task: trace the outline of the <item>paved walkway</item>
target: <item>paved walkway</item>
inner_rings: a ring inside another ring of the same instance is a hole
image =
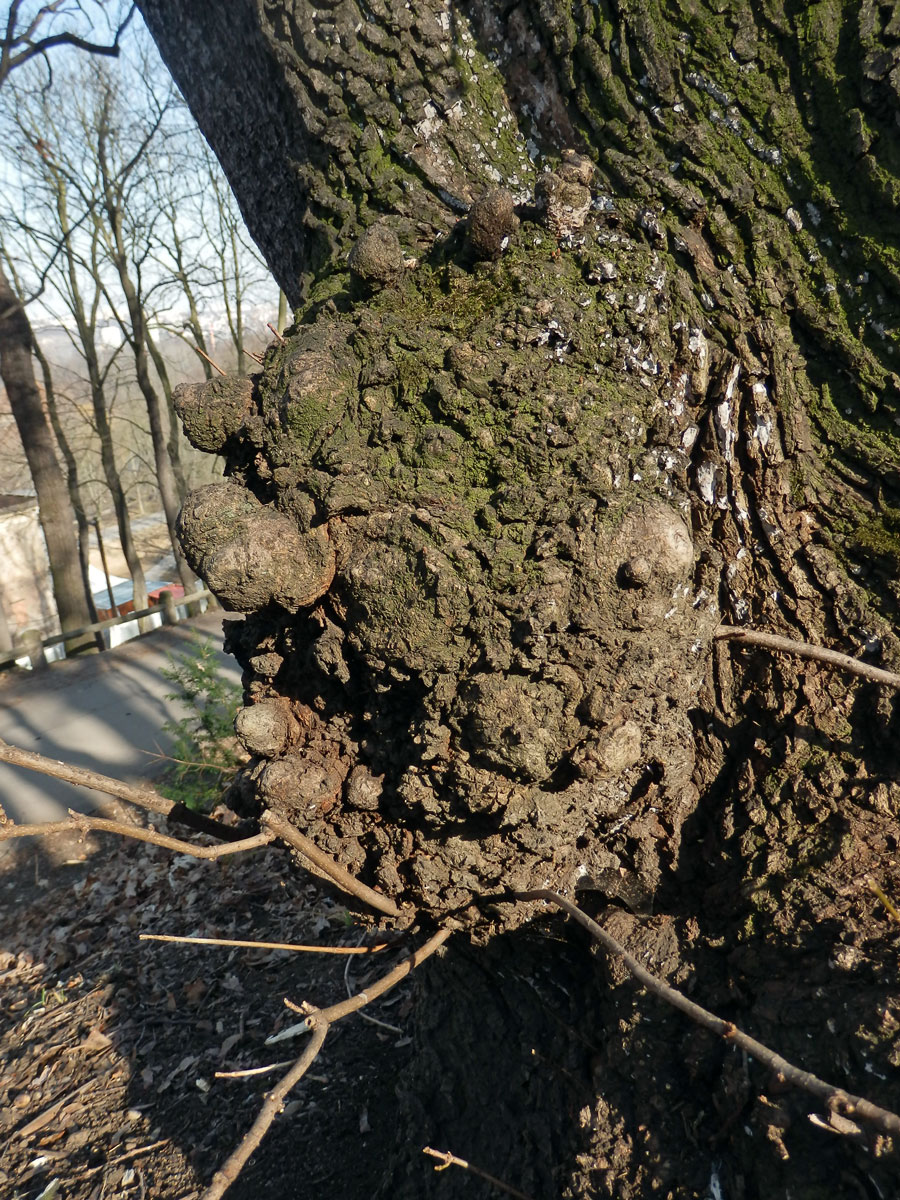
[[[209,638],[218,649],[222,644],[222,610],[216,610],[173,627],[161,628],[105,653],[55,663],[39,673],[0,673],[0,737],[13,745],[128,780],[146,779],[160,771],[160,763],[147,752],[165,751],[171,743],[161,726],[178,713],[176,704],[164,697],[174,686],[159,673],[169,664],[169,656],[189,653],[194,633]],[[70,807],[89,812],[95,805],[98,793],[0,762],[0,801],[11,819],[20,822],[59,820]],[[240,670],[234,660],[221,654],[222,667],[227,676],[239,683]]]

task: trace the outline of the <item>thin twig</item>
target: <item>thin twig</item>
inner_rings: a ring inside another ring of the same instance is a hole
[[[275,1070],[283,1069],[286,1066],[290,1065],[293,1060],[285,1060],[280,1062],[260,1067],[237,1071],[229,1072],[214,1072],[214,1078],[225,1079],[244,1078],[257,1077]]]
[[[387,915],[395,917],[400,915],[400,910],[393,900],[380,894],[357,880],[282,817],[268,810],[262,814],[261,822],[282,840],[287,842],[342,890],[354,896],[369,906]]]
[[[900,923],[900,911],[876,881],[871,877],[867,877],[867,885],[884,907],[893,920]]]
[[[714,638],[718,640],[733,640],[821,662],[845,670],[865,679],[900,689],[900,674],[888,671],[863,663],[848,655],[809,643],[797,641],[777,635],[740,627],[721,625],[715,631]]]
[[[267,322],[267,328],[273,333],[280,344],[285,344],[285,340],[283,336],[282,336],[271,322]]]
[[[213,360],[203,350],[196,346],[191,347],[222,376],[226,376],[227,373]]]
[[[312,1039],[289,1071],[268,1095],[253,1125],[232,1154],[215,1174],[210,1186],[204,1194],[203,1200],[219,1200],[236,1179],[253,1152],[257,1149],[278,1113],[283,1110],[285,1098],[307,1071],[319,1053],[327,1036],[328,1026],[324,1025],[314,1031]]]
[[[10,823],[0,827],[0,841],[32,836],[45,836],[77,829],[83,832],[95,831],[112,833],[128,838],[152,844],[201,859],[214,859],[268,845],[274,840],[274,834],[265,832],[244,839],[207,846],[201,846],[168,836],[142,826],[95,817],[69,810],[69,819],[64,821],[18,825]]]
[[[435,952],[450,937],[451,929],[441,929],[402,964],[377,981],[369,991],[326,1009],[313,1009],[306,1017],[307,1027],[312,1030],[312,1037],[303,1053],[273,1090],[267,1094],[264,1104],[253,1125],[224,1165],[215,1174],[210,1186],[203,1195],[202,1200],[219,1200],[236,1179],[251,1155],[257,1149],[277,1115],[283,1108],[285,1099],[291,1090],[307,1072],[321,1049],[332,1024],[369,1003],[392,987]]]
[[[139,939],[175,943],[186,943],[237,948],[280,950],[336,955],[368,955],[384,950],[395,942],[390,942],[374,946],[338,947],[285,943],[185,936],[140,934]]]
[[[95,1167],[90,1168],[81,1172],[77,1172],[75,1177],[79,1179],[86,1179],[107,1170],[111,1167],[144,1155],[164,1145],[169,1144],[169,1139],[162,1139],[124,1153]]]
[[[900,1136],[900,1116],[882,1108],[861,1097],[846,1092],[793,1065],[761,1043],[741,1031],[732,1023],[717,1017],[647,970],[613,937],[571,902],[552,890],[540,889],[522,893],[512,893],[511,898],[517,901],[544,900],[562,909],[581,925],[610,953],[619,957],[632,975],[649,991],[684,1013],[700,1025],[739,1047],[782,1079],[809,1092],[824,1102],[828,1109],[842,1116],[865,1120],[892,1137]]]
[[[484,1179],[500,1190],[521,1200],[533,1200],[529,1195],[506,1183],[489,1173],[448,1151],[439,1151],[429,1147],[423,1147],[423,1153],[441,1160],[441,1164],[435,1167],[435,1171],[442,1171],[453,1165],[463,1168],[472,1174]]]
[[[408,958],[365,990],[343,1001],[324,1009],[313,1009],[311,1013],[285,998],[285,1003],[288,1008],[305,1016],[306,1029],[316,1028],[323,1023],[332,1024],[364,1007],[395,986],[438,949],[449,937],[452,931],[446,928],[442,928]]]
[[[214,760],[205,761],[194,761],[177,758],[158,751],[151,751],[141,748],[140,752],[151,758],[162,761],[197,769],[216,769],[223,773],[234,769],[234,764],[220,763]]]
[[[101,774],[92,770],[70,764],[13,746],[0,739],[0,761],[63,780],[75,786],[98,791],[164,816],[170,821],[180,822],[199,832],[208,833],[225,841],[239,841],[242,836],[231,827],[190,809],[180,802],[174,802],[148,786],[131,784]]]

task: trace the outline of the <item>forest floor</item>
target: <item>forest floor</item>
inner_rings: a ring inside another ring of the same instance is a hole
[[[69,865],[53,867],[38,841],[27,840],[3,862],[0,884],[0,1196],[5,1200],[104,1200],[109,1197],[194,1200],[251,1126],[265,1095],[303,1048],[296,1039],[266,1047],[265,1038],[297,1020],[284,1006],[284,997],[325,1006],[365,987],[399,961],[403,947],[356,958],[139,941],[140,932],[357,946],[372,936],[274,848],[207,863],[140,843],[105,839],[99,845],[71,843]],[[887,1200],[897,1156],[811,1125],[806,1114],[821,1107],[807,1095],[762,1085],[750,1066],[638,989],[604,965],[594,977],[612,1006],[603,1025],[613,1036],[593,1030],[592,1071],[620,1095],[584,1109],[577,1165],[592,1196],[701,1198],[844,1197]],[[229,1194],[230,1200],[369,1200],[383,1189],[398,1142],[403,1142],[395,1084],[412,1060],[417,989],[407,981],[357,1015],[342,1021]],[[854,1064],[853,1021],[877,1002],[885,1021],[900,1029],[900,986],[884,953],[900,941],[887,914],[873,898],[859,918],[860,886],[847,893],[846,865],[835,859],[835,888],[853,908],[835,914],[846,935],[838,947],[825,931],[815,947],[807,943],[796,981],[761,980],[738,1019],[775,1033],[776,1048],[800,1063],[834,1036],[846,1047],[848,1077],[870,1083],[881,1103],[894,1098],[897,1063]],[[662,916],[645,922],[614,908],[602,920],[630,949],[671,980],[692,969],[678,923]],[[434,1176],[431,1160],[422,1157],[422,1196],[491,1197],[500,1193],[457,1169]],[[484,1062],[487,1109],[503,1109],[492,1067]],[[215,1075],[271,1065],[272,1072],[236,1079]],[[715,970],[691,989],[697,999],[709,998]],[[755,974],[746,958],[739,968],[746,982]],[[498,1048],[496,1066],[518,1047]],[[825,998],[809,1008],[809,988]]]
[[[327,1006],[389,970],[403,956],[397,949],[350,957],[142,942],[140,932],[357,946],[370,936],[278,851],[262,850],[234,859],[202,862],[140,843],[107,839],[94,849],[71,844],[71,863],[53,868],[36,841],[14,843],[19,853],[4,860],[0,886],[0,1195],[4,1200],[134,1198],[185,1200],[197,1197],[252,1123],[266,1092],[287,1068],[245,1078],[219,1079],[215,1075],[294,1059],[304,1047],[294,1039],[266,1048],[266,1037],[298,1019],[284,1007],[283,997]],[[336,1026],[310,1074],[297,1086],[276,1126],[229,1193],[230,1198],[353,1197],[370,1196],[383,1173],[382,1149],[389,1126],[393,1082],[411,1047],[406,1031],[412,992],[407,983],[370,1006],[380,1026],[355,1016]]]

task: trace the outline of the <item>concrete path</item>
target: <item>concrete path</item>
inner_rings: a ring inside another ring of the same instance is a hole
[[[171,745],[161,726],[179,715],[177,705],[164,697],[174,686],[159,673],[169,664],[169,657],[189,653],[193,634],[201,634],[221,650],[223,612],[216,610],[173,627],[161,628],[105,653],[55,663],[39,673],[0,673],[0,737],[13,745],[126,780],[147,779],[160,771],[162,765],[147,752],[165,751]],[[15,822],[59,820],[70,807],[87,812],[94,808],[98,793],[0,762],[0,803]],[[225,676],[239,683],[241,672],[234,660],[219,653]]]

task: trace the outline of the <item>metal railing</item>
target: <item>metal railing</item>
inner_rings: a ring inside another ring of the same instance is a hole
[[[32,670],[49,665],[45,653],[46,648],[66,643],[92,633],[99,633],[110,628],[158,614],[162,616],[162,625],[173,625],[179,622],[178,607],[187,607],[188,616],[199,615],[198,602],[216,599],[208,589],[187,593],[177,600],[172,592],[167,589],[160,592],[159,603],[145,608],[43,638],[38,630],[26,630],[16,638],[16,645],[11,650],[0,653],[0,670],[20,659],[30,659]]]

